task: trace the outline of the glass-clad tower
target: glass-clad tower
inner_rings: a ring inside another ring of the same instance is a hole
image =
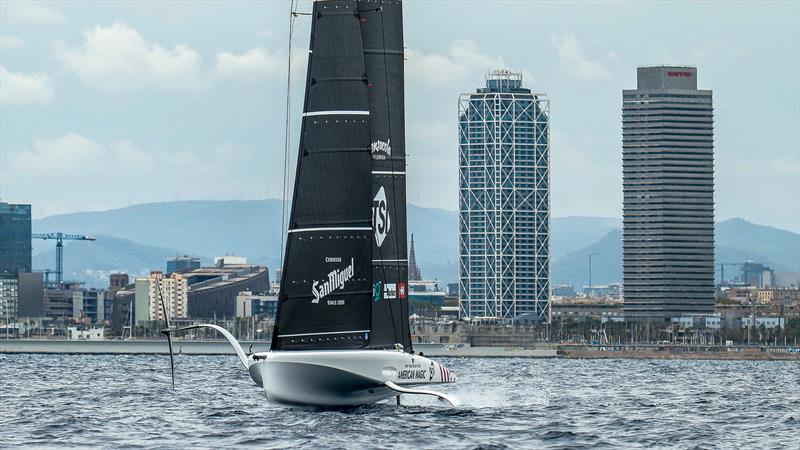
[[[550,279],[549,274],[550,191],[549,152],[549,100],[522,87],[522,74],[506,71],[494,71],[487,76],[485,87],[459,97],[459,280],[460,312],[463,317],[488,317],[504,320],[549,320],[550,313],[549,302]]]
[[[697,70],[693,67],[639,67],[637,74],[637,90],[623,90],[623,252],[624,308],[626,316],[635,319],[666,319],[688,313],[714,313],[714,212],[713,121],[712,90],[697,90]]]

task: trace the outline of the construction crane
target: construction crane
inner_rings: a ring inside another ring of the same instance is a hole
[[[63,279],[63,240],[70,240],[95,241],[96,237],[85,235],[66,234],[61,232],[56,232],[54,233],[32,233],[32,239],[52,240],[56,240],[56,267],[55,271],[46,271],[48,274],[54,272],[56,276],[56,285],[61,286]]]

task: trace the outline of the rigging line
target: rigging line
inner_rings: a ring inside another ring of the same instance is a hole
[[[282,201],[282,225],[281,229],[280,266],[283,270],[283,265],[285,254],[286,225],[287,219],[286,215],[287,205],[290,151],[291,139],[290,141],[291,125],[291,80],[292,42],[295,20],[297,16],[297,0],[290,0],[290,14],[288,38],[287,65],[286,100],[285,135],[284,169],[283,178]]]

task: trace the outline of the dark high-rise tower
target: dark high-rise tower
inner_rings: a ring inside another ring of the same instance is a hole
[[[637,90],[623,90],[623,182],[624,307],[626,315],[632,318],[665,319],[687,313],[714,313],[714,276],[713,123],[712,90],[697,90],[696,67],[639,67]]]
[[[32,243],[31,230],[31,205],[23,204],[12,204],[0,202],[0,272],[15,275],[20,272],[31,272],[31,247]]]
[[[0,323],[8,324],[16,322],[19,307],[20,277],[25,277],[25,273],[31,272],[31,205],[23,204],[12,204],[0,202]]]

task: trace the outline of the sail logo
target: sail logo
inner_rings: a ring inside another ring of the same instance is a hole
[[[377,281],[373,286],[373,297],[375,302],[377,302],[381,300],[381,281]]]
[[[375,237],[377,246],[380,247],[384,241],[390,229],[390,219],[388,211],[388,206],[386,194],[383,186],[381,186],[373,200],[373,211],[372,218]]]
[[[316,304],[321,299],[333,292],[344,287],[345,283],[353,278],[354,274],[354,260],[352,257],[349,265],[342,269],[335,269],[328,274],[328,279],[323,281],[314,281],[312,285],[312,293],[314,298],[311,302]]]
[[[386,283],[385,285],[384,294],[384,298],[389,299],[396,299],[397,297],[397,287],[396,283]]]
[[[371,155],[373,160],[385,160],[392,155],[391,154],[390,138],[385,141],[377,140],[371,143]]]

